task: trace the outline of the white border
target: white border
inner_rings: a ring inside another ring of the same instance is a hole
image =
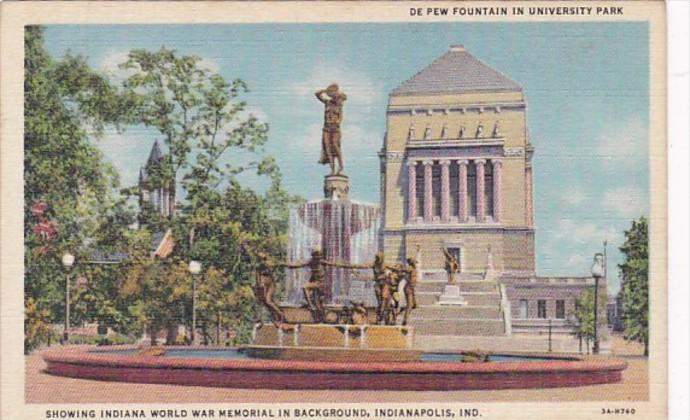
[[[667,5],[668,27],[668,94],[669,152],[668,156],[669,232],[669,365],[669,419],[687,419],[690,415],[690,404],[688,391],[689,331],[690,320],[688,315],[690,270],[688,261],[689,249],[688,233],[689,229],[688,219],[690,215],[688,193],[690,189],[689,160],[690,149],[688,145],[690,137],[689,120],[690,111],[689,104],[689,77],[690,68],[688,51],[690,4],[687,0],[669,0]]]

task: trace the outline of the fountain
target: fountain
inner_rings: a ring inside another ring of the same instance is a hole
[[[307,280],[317,286],[311,288],[327,304],[337,304],[348,309],[349,316],[313,317],[323,322],[315,322],[303,308],[278,316],[273,323],[254,325],[251,344],[239,348],[171,347],[142,350],[133,346],[111,348],[63,347],[44,353],[48,373],[72,377],[128,382],[271,389],[304,389],[441,390],[563,387],[618,382],[626,362],[599,358],[590,359],[552,354],[489,354],[482,352],[459,353],[449,352],[425,353],[415,347],[414,328],[400,325],[373,325],[371,313],[363,306],[351,305],[355,282],[362,283],[360,302],[373,299],[372,278],[355,281],[351,270],[332,266],[332,260],[348,264],[370,262],[378,249],[379,210],[374,206],[348,200],[349,181],[342,173],[339,126],[345,95],[333,85],[316,94],[326,105],[322,162],[331,164],[331,174],[324,179],[325,199],[308,202],[292,210],[290,217],[290,241],[287,267],[294,268],[312,257],[311,268],[300,268],[292,273],[288,283],[288,301],[297,304],[302,302],[302,286]],[[271,270],[261,268],[263,290],[273,284]],[[323,256],[312,254],[314,248],[323,249]],[[266,305],[271,294],[258,301]],[[335,161],[340,163],[339,171],[335,170]],[[316,308],[310,308],[312,317]]]
[[[308,260],[313,249],[321,249],[326,260],[360,264],[370,262],[378,250],[378,240],[380,224],[380,214],[377,206],[349,200],[345,188],[329,188],[334,177],[326,176],[326,198],[305,203],[290,210],[289,226],[288,261],[292,262]],[[327,304],[347,304],[351,300],[362,301],[369,306],[375,305],[373,283],[366,278],[360,278],[362,274],[345,268],[329,267],[326,271],[324,286],[324,299]],[[297,305],[304,303],[302,288],[310,274],[308,269],[289,270],[287,280],[287,303]],[[359,293],[352,289],[353,278],[361,283]],[[347,185],[347,177],[338,176],[340,185]]]

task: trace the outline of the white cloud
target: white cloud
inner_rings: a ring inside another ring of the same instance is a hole
[[[286,89],[294,97],[301,99],[315,100],[314,92],[325,88],[332,83],[337,82],[340,89],[347,94],[348,98],[346,114],[346,120],[348,113],[371,112],[380,102],[384,94],[380,87],[364,73],[346,68],[343,64],[328,62],[324,62],[314,67],[307,78],[289,84]]]
[[[211,59],[205,57],[201,57],[201,59],[199,63],[199,67],[209,71],[209,72],[214,73],[219,73],[220,71],[220,67],[218,63]]]
[[[358,125],[352,124],[345,126],[342,135],[342,144],[343,152],[348,156],[363,156],[367,154],[374,154],[381,148],[382,140],[379,136],[365,129]]]
[[[113,163],[119,173],[122,186],[129,186],[134,185],[137,181],[140,167],[145,164],[155,137],[150,129],[142,129],[138,127],[133,127],[120,134],[115,129],[108,129],[100,139],[94,139],[95,144],[103,153],[107,160]]]
[[[588,195],[584,192],[578,187],[574,186],[571,186],[559,192],[561,193],[560,199],[563,204],[567,206],[578,206],[588,200]]]
[[[128,60],[128,55],[129,51],[125,50],[119,50],[115,51],[109,51],[103,58],[99,64],[98,67],[102,70],[108,73],[115,74],[121,71],[118,66]]]
[[[572,219],[559,219],[556,230],[552,231],[547,231],[553,239],[560,240],[566,240],[570,242],[583,243],[598,242],[615,237],[618,233],[613,226],[603,226],[590,222],[579,222]]]
[[[614,212],[625,218],[635,218],[647,213],[649,199],[647,194],[641,188],[631,186],[617,188],[604,192],[601,204],[604,209]]]
[[[607,162],[607,166],[611,169],[619,169],[625,167],[633,167],[639,165],[646,160],[648,156],[649,134],[649,127],[636,118],[611,123],[608,127],[601,131],[597,139],[598,146],[595,152],[599,158]]]

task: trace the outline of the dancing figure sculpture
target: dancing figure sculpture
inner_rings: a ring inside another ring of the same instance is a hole
[[[407,266],[404,270],[405,278],[406,281],[403,290],[406,301],[406,305],[402,325],[407,325],[412,310],[417,308],[415,289],[418,278],[418,261],[414,258],[407,258]]]
[[[384,254],[380,252],[376,254],[373,262],[369,264],[351,264],[346,266],[346,268],[355,269],[372,269],[373,273],[374,286],[374,290],[377,302],[376,312],[377,320],[377,324],[380,324],[384,322],[384,303],[383,292],[387,282],[387,270],[393,269],[393,266],[389,266],[384,263]]]
[[[325,319],[325,311],[323,303],[324,290],[325,270],[325,266],[342,267],[345,265],[339,263],[328,261],[324,259],[323,254],[320,250],[312,250],[311,259],[305,262],[289,263],[285,262],[277,264],[276,266],[294,269],[298,268],[309,267],[311,272],[309,279],[302,289],[305,298],[313,319],[317,323],[323,323]]]
[[[276,288],[273,273],[274,266],[270,261],[269,256],[262,252],[257,253],[258,265],[256,269],[256,282],[254,292],[256,298],[258,302],[268,309],[274,323],[282,323],[286,321],[286,316],[280,308],[274,301],[273,298]]]

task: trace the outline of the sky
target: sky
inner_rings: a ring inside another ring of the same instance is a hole
[[[647,23],[433,23],[167,25],[50,25],[46,31],[46,45],[55,58],[70,53],[83,55],[94,68],[119,78],[117,64],[125,61],[129,50],[136,48],[156,50],[163,46],[202,58],[204,66],[229,80],[240,78],[249,84],[250,93],[242,95],[251,113],[270,125],[266,154],[277,157],[287,190],[311,200],[322,196],[322,179],[328,168],[318,164],[324,106],[314,98],[314,92],[336,80],[349,97],[344,109],[343,152],[353,200],[378,203],[379,165],[377,154],[382,145],[389,92],[447,51],[449,45],[462,44],[478,58],[522,85],[526,97],[528,126],[535,151],[533,159],[537,273],[544,276],[588,276],[593,254],[602,250],[604,240],[608,241],[610,292],[619,289],[615,266],[623,260],[618,248],[632,220],[649,213],[649,77],[648,28]],[[102,139],[93,139],[119,171],[123,185],[133,185],[155,139],[160,137],[154,130],[132,126],[123,133],[108,131]],[[241,181],[258,190],[266,187],[267,181],[246,175]],[[235,152],[227,157],[232,162],[246,160],[248,156]]]

